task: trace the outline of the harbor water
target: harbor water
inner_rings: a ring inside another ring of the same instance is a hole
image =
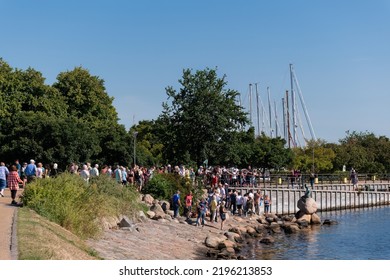
[[[319,213],[322,220],[327,219],[333,220],[339,223],[335,225],[329,225],[315,226],[308,230],[304,230],[296,234],[274,234],[275,242],[271,244],[262,244],[257,240],[253,240],[243,248],[241,254],[251,260],[390,260],[390,206],[381,206],[383,207],[365,208]]]

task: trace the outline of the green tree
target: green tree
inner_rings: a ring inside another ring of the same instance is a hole
[[[263,134],[256,138],[253,147],[253,153],[251,162],[253,166],[261,167],[263,170],[268,169],[272,169],[278,171],[282,168],[286,167],[291,164],[292,158],[292,151],[285,147],[286,141],[280,137],[276,138],[271,138],[267,136],[263,132]]]
[[[313,172],[317,173],[322,172],[330,172],[333,168],[333,161],[336,155],[335,156],[334,150],[326,146],[326,142],[320,139],[316,141],[312,140],[308,141],[307,145],[304,147],[293,148],[293,153],[294,151],[293,167],[300,170],[304,172]]]
[[[228,150],[233,143],[230,134],[235,133],[247,124],[248,120],[243,108],[236,104],[236,99],[239,93],[236,90],[226,89],[227,83],[224,76],[219,79],[216,69],[208,69],[194,72],[189,69],[183,70],[183,77],[179,81],[181,86],[179,90],[175,90],[171,85],[165,89],[169,100],[163,104],[163,111],[157,121],[159,129],[159,136],[164,146],[163,153],[165,157],[168,161],[179,163],[187,163],[189,160],[200,164],[207,159],[213,163],[218,160],[218,152],[224,148]]]

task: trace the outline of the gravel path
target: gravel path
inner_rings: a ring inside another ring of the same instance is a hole
[[[18,208],[10,204],[11,200],[10,193],[9,189],[7,188],[4,193],[5,197],[0,197],[0,211],[1,215],[0,222],[0,260],[12,260],[17,259],[16,230],[16,226],[13,221],[16,220],[17,210]]]

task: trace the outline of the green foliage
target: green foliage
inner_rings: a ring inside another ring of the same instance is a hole
[[[294,148],[293,150],[294,154],[293,167],[307,173],[312,172],[318,173],[323,172],[330,172],[333,168],[333,161],[336,156],[332,148],[327,147],[326,141],[320,140],[315,141],[309,141],[305,147]]]
[[[218,77],[215,69],[207,69],[193,73],[190,69],[183,70],[183,77],[179,81],[181,87],[178,91],[171,87],[167,87],[166,90],[170,104],[167,102],[163,104],[163,111],[156,123],[159,129],[159,136],[164,147],[163,153],[165,158],[170,162],[185,163],[186,156],[190,154],[190,160],[200,164],[206,159],[212,162],[218,162],[218,151],[228,147],[234,143],[229,141],[229,134],[236,132],[240,128],[245,126],[248,121],[246,115],[242,107],[236,105],[236,99],[239,93],[233,90],[225,89],[226,85],[225,77],[221,78]]]
[[[253,153],[251,159],[252,165],[266,169],[272,169],[278,171],[283,168],[291,164],[292,160],[292,154],[291,150],[285,147],[286,143],[284,139],[280,138],[271,138],[263,134],[256,138],[252,149]]]
[[[155,198],[170,201],[173,196],[178,189],[181,193],[181,199],[183,200],[185,195],[191,191],[193,192],[194,199],[199,198],[202,194],[202,189],[193,184],[185,178],[177,174],[169,173],[163,173],[161,174],[156,174],[149,180],[147,184],[143,189],[143,193],[152,195]],[[181,202],[184,203],[184,201]]]
[[[361,173],[382,173],[389,172],[390,162],[390,142],[389,138],[382,136],[377,137],[373,133],[365,132],[351,132],[347,131],[347,136],[340,140],[340,145],[335,150],[336,154],[335,165],[340,169],[344,164],[348,169],[353,168]]]
[[[83,238],[93,237],[99,234],[101,229],[100,220],[105,217],[124,215],[133,216],[137,211],[142,209],[138,202],[138,196],[136,192],[120,185],[110,178],[106,176],[100,176],[87,185],[83,179],[78,176],[65,173],[53,178],[49,178],[40,180],[36,180],[32,183],[27,185],[23,197],[23,203],[28,207],[34,210],[41,215],[69,230]]]

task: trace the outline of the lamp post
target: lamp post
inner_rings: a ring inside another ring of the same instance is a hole
[[[133,131],[134,141],[134,168],[136,165],[136,140],[138,133],[136,130],[134,133]]]

